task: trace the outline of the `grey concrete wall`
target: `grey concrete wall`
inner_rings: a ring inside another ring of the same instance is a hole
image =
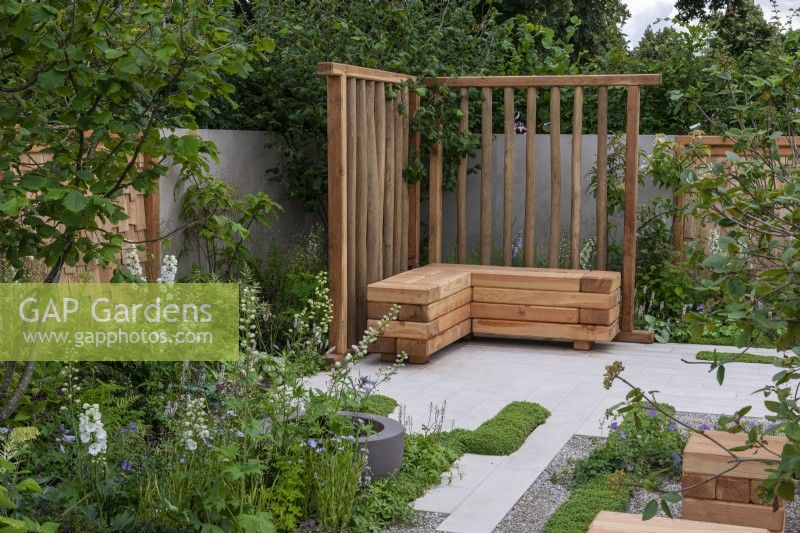
[[[273,242],[284,248],[296,236],[308,231],[319,218],[315,215],[304,212],[301,203],[288,197],[282,184],[271,181],[267,171],[281,164],[282,156],[277,148],[266,148],[274,138],[271,134],[257,131],[219,130],[196,130],[196,134],[215,143],[219,151],[219,164],[210,161],[211,173],[231,184],[239,196],[264,190],[284,209],[269,228],[254,226],[251,234],[250,245],[253,252],[260,260],[265,258]],[[179,215],[186,186],[178,184],[179,170],[174,167],[161,182],[160,192],[161,208],[162,235],[182,225]],[[169,237],[170,243],[166,253],[178,253],[184,249],[184,236],[182,230]],[[190,251],[180,263],[181,275],[186,274],[197,255]],[[177,130],[180,135],[186,130]]]
[[[546,257],[549,236],[550,214],[550,142],[548,134],[538,134],[536,140],[535,241],[536,258]],[[597,135],[583,134],[582,139],[582,220],[581,238],[582,244],[596,234],[595,200],[588,190],[590,182],[590,173],[596,162],[597,146]],[[493,175],[492,216],[493,221],[492,242],[494,251],[502,251],[503,227],[503,194],[504,178],[503,169],[505,134],[495,135],[492,149]],[[515,135],[515,172],[513,202],[513,221],[514,235],[522,235],[524,216],[525,178],[525,135]],[[476,253],[479,248],[480,202],[480,172],[476,171],[467,177],[467,222],[468,244],[471,253]],[[571,135],[561,135],[561,230],[562,238],[569,235],[570,212]],[[443,258],[456,255],[456,192],[445,192],[443,196]],[[639,189],[639,203],[644,204],[654,197],[667,194],[648,182]],[[652,151],[654,135],[640,136],[640,148],[648,154]],[[609,238],[620,240],[621,217],[615,217],[617,230]],[[470,168],[480,163],[481,154],[479,149],[469,163]],[[427,204],[422,207],[422,222],[427,224]]]

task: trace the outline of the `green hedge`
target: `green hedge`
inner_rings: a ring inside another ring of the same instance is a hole
[[[585,533],[598,513],[602,511],[615,511],[620,512],[625,510],[632,495],[632,489],[628,485],[617,488],[610,488],[609,483],[610,475],[595,477],[589,481],[578,486],[571,492],[570,496],[550,517],[543,527],[543,533]]]
[[[716,355],[717,360],[722,361],[763,364],[773,364],[781,359],[775,356],[760,355],[747,353],[727,352],[701,351],[697,353],[696,358],[703,361],[713,361]]]
[[[363,412],[370,413],[382,416],[388,416],[398,405],[397,401],[390,397],[378,394],[372,394],[363,399],[359,410]]]

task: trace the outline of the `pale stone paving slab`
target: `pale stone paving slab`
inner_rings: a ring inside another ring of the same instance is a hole
[[[600,420],[607,408],[624,399],[627,390],[617,384],[608,392],[602,386],[603,367],[618,359],[626,366],[625,376],[637,386],[662,391],[660,397],[680,410],[707,413],[727,413],[744,404],[753,404],[752,416],[764,416],[763,398],[749,394],[768,382],[774,371],[769,365],[731,364],[727,370],[725,385],[720,387],[704,365],[686,365],[681,359],[693,360],[698,350],[738,351],[732,347],[670,344],[641,345],[617,343],[599,344],[590,352],[576,351],[566,344],[526,341],[476,339],[454,344],[432,356],[428,365],[407,365],[377,391],[394,398],[404,406],[417,431],[428,421],[431,403],[440,406],[446,401],[445,428],[458,427],[473,429],[496,414],[507,403],[517,400],[536,401],[553,413],[546,424],[538,428],[519,450],[510,456],[492,457],[465,455],[455,469],[443,477],[443,482],[415,502],[415,509],[448,514],[437,530],[460,533],[491,532],[574,434],[602,435]],[[358,364],[356,372],[366,375],[376,372],[381,364],[376,356],[371,356]],[[326,380],[325,373],[308,378],[308,384],[322,388]],[[772,355],[777,352],[760,349],[757,353]]]

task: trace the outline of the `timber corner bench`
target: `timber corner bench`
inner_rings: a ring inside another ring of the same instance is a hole
[[[452,264],[431,264],[407,271],[369,285],[367,291],[369,325],[373,326],[395,304],[401,305],[398,320],[390,323],[385,333],[372,347],[372,351],[380,352],[385,360],[394,361],[397,353],[406,352],[411,363],[427,363],[431,354],[468,335],[534,339],[555,339],[572,341],[575,349],[590,350],[596,342],[611,342],[619,331],[621,277],[618,272],[571,270]]]

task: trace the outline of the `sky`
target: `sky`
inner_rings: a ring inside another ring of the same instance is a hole
[[[623,0],[627,5],[631,15],[623,29],[629,39],[631,46],[638,44],[644,30],[657,19],[670,17],[675,15],[674,0]],[[783,15],[787,15],[790,9],[800,7],[800,0],[779,0],[778,3]],[[771,5],[769,0],[755,0],[764,10],[767,20],[771,15]],[[662,22],[653,28],[659,28],[666,24]],[[798,27],[796,19],[793,27]]]

